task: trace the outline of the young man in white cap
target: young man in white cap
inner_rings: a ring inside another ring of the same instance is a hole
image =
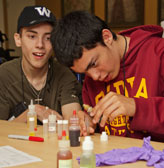
[[[52,46],[50,40],[51,32],[56,23],[56,19],[50,10],[43,6],[28,6],[23,9],[18,19],[17,31],[14,35],[15,42],[17,47],[21,47],[22,51],[22,56],[19,58],[8,62],[1,65],[0,70],[0,119],[9,120],[14,119],[15,121],[26,122],[26,118],[28,110],[27,107],[30,103],[31,99],[33,99],[38,119],[42,121],[44,117],[48,117],[52,112],[57,115],[57,119],[68,119],[72,114],[73,110],[77,110],[81,109],[80,100],[81,88],[75,77],[69,69],[64,67],[55,61],[52,55]],[[47,105],[50,109],[45,110]]]

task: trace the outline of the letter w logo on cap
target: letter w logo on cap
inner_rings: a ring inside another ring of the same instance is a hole
[[[41,7],[37,7],[35,8],[39,13],[39,14],[43,16],[46,15],[48,17],[50,17],[50,13],[52,12],[44,7],[43,8]]]

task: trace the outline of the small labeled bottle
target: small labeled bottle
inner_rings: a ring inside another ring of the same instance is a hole
[[[37,127],[37,115],[35,111],[35,104],[34,106],[33,101],[31,98],[31,102],[29,106],[28,107],[29,110],[27,114],[27,125],[29,129],[29,123],[30,125],[29,118],[34,118],[34,128],[36,131]]]
[[[80,168],[96,168],[96,164],[95,155],[93,152],[94,146],[93,141],[92,141],[90,136],[86,136],[82,144],[82,151],[83,149],[82,154],[80,157]]]
[[[29,136],[35,136],[35,122],[34,117],[30,117],[28,118],[29,122],[29,128],[28,126],[29,132]]]
[[[74,167],[72,165],[72,152],[70,150],[70,141],[65,139],[65,137],[63,137],[63,139],[58,141],[59,150],[57,154],[57,168],[70,168]]]
[[[70,119],[69,134],[69,136],[71,147],[80,146],[80,132],[79,119],[76,115],[76,110],[74,110],[73,113],[73,115]]]
[[[50,134],[55,134],[56,132],[56,115],[52,113],[53,114],[50,114],[48,118],[49,122],[48,130]]]

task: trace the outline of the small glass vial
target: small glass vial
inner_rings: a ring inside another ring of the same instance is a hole
[[[62,129],[63,125],[63,120],[57,120],[57,128],[58,140],[61,140],[62,138],[62,133],[63,127]]]
[[[69,134],[70,141],[71,147],[80,146],[80,132],[79,119],[76,115],[76,110],[74,110],[73,113],[73,115],[70,119]]]
[[[89,119],[86,115],[85,119],[85,123],[87,135],[90,135],[89,126]]]
[[[87,136],[86,136],[84,140],[82,146],[82,151],[83,149],[82,154],[80,157],[80,168],[96,168],[96,164],[95,155],[93,152],[94,147],[93,140],[92,142],[91,137]]]
[[[59,150],[57,154],[57,168],[70,168],[74,167],[72,165],[72,152],[70,150],[70,141],[68,140],[59,140],[58,142]]]
[[[35,136],[35,121],[34,117],[30,117],[28,118],[29,128],[29,136]]]
[[[43,135],[44,139],[48,139],[48,119],[43,119]]]
[[[65,130],[66,134],[66,138],[68,141],[69,137],[68,124],[68,120],[63,120],[63,130]]]
[[[55,134],[56,132],[56,115],[52,114],[50,114],[48,119],[49,121],[49,123],[48,130],[50,134]]]

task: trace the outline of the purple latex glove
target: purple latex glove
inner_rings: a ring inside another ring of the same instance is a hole
[[[162,161],[161,162],[154,165],[155,168],[164,168],[164,160]]]
[[[117,165],[125,163],[133,162],[137,161],[140,157],[142,157],[143,154],[144,156],[144,150],[141,148],[135,147],[131,147],[133,148],[123,149],[114,149],[103,154],[96,154],[96,166],[111,165]]]
[[[138,160],[143,160],[147,161],[147,165],[150,166],[155,166],[155,168],[162,168],[162,167],[164,164],[164,152],[155,150],[154,149],[150,144],[150,137],[146,137],[148,138],[144,138],[144,143],[142,147],[133,147],[125,149],[114,149],[105,153],[101,154],[96,154],[96,166],[115,165],[123,164],[126,163],[135,162]],[[77,158],[78,161],[80,161],[80,158]]]

